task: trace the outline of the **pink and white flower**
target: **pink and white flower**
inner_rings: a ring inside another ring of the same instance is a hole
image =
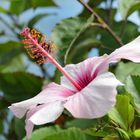
[[[105,55],[103,56],[90,58],[78,64],[70,64],[63,68],[58,64],[56,64],[57,68],[65,75],[61,77],[61,84],[59,85],[55,83],[51,83],[47,86],[36,96],[30,99],[17,103],[12,104],[9,108],[18,118],[22,118],[26,113],[26,128],[27,136],[29,137],[32,131],[34,124],[39,125],[55,121],[63,112],[64,108],[68,110],[74,117],[79,118],[90,118],[88,119],[98,118],[106,115],[115,104],[117,91],[116,87],[124,84],[117,80],[113,73],[108,72],[109,64],[112,63],[117,62],[121,59],[126,59],[130,60],[134,62],[140,62],[140,37],[135,39],[135,40],[120,48],[115,50],[114,52],[109,55]],[[50,55],[49,57],[45,56],[54,64],[57,62],[52,60]],[[33,44],[39,47],[39,44]]]

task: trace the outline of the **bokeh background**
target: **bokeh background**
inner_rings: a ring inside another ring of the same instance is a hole
[[[48,40],[52,40],[57,46],[57,59],[61,64],[63,66],[69,63],[77,63],[89,57],[97,56],[110,53],[117,48],[121,46],[112,36],[112,35],[103,28],[99,27],[91,23],[97,23],[96,18],[92,17],[90,13],[76,0],[0,0],[0,140],[20,140],[25,136],[24,123],[24,119],[20,120],[14,117],[7,107],[13,103],[27,99],[36,95],[39,93],[44,85],[52,81],[59,83],[60,75],[61,75],[52,64],[38,65],[28,56],[21,43],[22,38],[20,34],[24,27],[36,28],[37,30],[46,35]],[[123,44],[129,42],[138,36],[140,31],[140,0],[100,0],[96,1],[92,0],[85,0],[101,17],[110,27],[117,36],[119,36]],[[80,133],[75,136],[76,128],[86,129],[92,126],[98,126],[101,124],[100,120],[88,120],[74,119],[65,113],[57,122],[46,125],[49,126],[54,126],[56,131],[58,126],[66,129],[73,127],[76,127],[68,133],[74,133],[74,137],[67,139],[75,140],[73,139],[79,140],[92,139],[100,139],[107,136],[99,133],[97,137],[88,132],[89,137],[82,136],[78,139]],[[118,78],[124,81],[124,67],[125,63],[121,62],[118,67],[114,66],[111,70],[116,74]],[[38,137],[34,136],[31,140],[41,140],[46,139],[40,136],[50,131],[45,129],[38,134]],[[58,136],[47,140],[59,140],[59,134]],[[104,122],[108,122],[108,118],[105,117]],[[61,140],[62,140],[66,137],[61,136]],[[134,67],[134,66],[129,63],[130,67]],[[121,74],[116,70],[121,70]],[[140,70],[136,71],[139,75]],[[55,130],[51,127],[52,132]],[[138,65],[136,69],[140,69]],[[35,128],[37,129],[41,127],[40,126]],[[113,140],[113,138],[109,139]]]

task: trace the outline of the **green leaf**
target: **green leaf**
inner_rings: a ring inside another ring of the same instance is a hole
[[[32,133],[31,138],[28,140],[43,140],[48,136],[49,137],[51,135],[56,134],[56,133],[61,131],[61,128],[57,126],[52,126],[50,127],[46,127],[38,129]],[[22,139],[25,140],[26,140],[26,138]]]
[[[59,52],[58,54],[58,58],[60,58],[60,60],[62,63],[65,57],[65,63],[67,59],[67,54],[68,56],[69,52],[73,47],[76,40],[83,32],[89,25],[93,20],[93,17],[91,17],[86,21],[82,20],[79,18],[73,18],[64,20],[58,25],[57,25],[52,34],[51,37],[54,42],[58,47]],[[66,53],[66,57],[65,55]]]
[[[115,74],[116,76],[120,81],[125,83],[126,80],[128,76],[132,75],[136,75],[140,74],[140,64],[138,64],[130,62],[128,63],[120,62],[117,67],[116,70]]]
[[[30,139],[28,140],[86,140],[85,134],[83,134],[81,130],[77,128],[73,128],[65,129],[64,130],[57,126],[53,127],[48,127],[39,129],[33,132],[33,133]],[[22,139],[25,140],[25,139],[26,138]]]
[[[33,8],[40,7],[54,6],[55,4],[56,3],[52,0],[47,0],[49,1],[43,0],[38,0],[40,1],[36,0],[31,0],[31,3]]]
[[[130,103],[130,100],[128,96],[124,95],[118,95],[117,98],[117,102],[115,106],[111,111],[110,113],[109,111],[109,116],[113,122],[115,122],[119,126],[125,130],[128,130],[131,125],[134,118],[134,110]]]
[[[98,30],[100,31],[96,33],[102,34],[101,35],[100,40],[101,42],[104,46],[104,48],[101,48],[101,46],[99,50],[100,54],[101,55],[102,55],[106,53],[109,54],[114,50],[120,47],[116,42],[115,40],[107,31],[103,30]],[[123,35],[121,37],[122,42],[125,44],[131,41],[139,35],[138,30],[138,26],[136,24],[129,21],[127,21],[127,26],[125,26],[125,29]],[[122,32],[122,28],[119,28],[125,23],[121,22],[123,21],[115,22],[113,20],[112,29],[116,34],[116,35],[120,36],[121,35],[120,33]],[[106,49],[105,48],[108,48],[108,50]],[[108,40],[109,38],[109,42]]]
[[[11,102],[15,102],[29,98],[34,96],[40,92],[43,82],[43,79],[39,77],[28,73],[22,72],[16,72],[12,73],[0,73],[0,88],[4,93],[5,98],[9,101]]]
[[[40,1],[36,0],[11,0],[10,11],[13,15],[14,14],[18,15],[24,11],[30,8],[45,7],[50,6],[54,6],[55,5],[53,1],[51,0],[48,1],[44,0],[38,0]]]
[[[113,134],[111,134],[103,138],[103,140],[120,140],[120,139],[117,135]]]
[[[4,127],[2,118],[0,121],[0,134],[4,133],[3,132]]]
[[[131,94],[134,99],[134,102],[139,112],[140,110],[140,86],[139,88],[140,80],[140,76],[136,76],[132,75],[133,76],[130,76],[127,78],[125,87],[127,91]]]
[[[18,42],[8,42],[6,43],[0,44],[0,64],[6,64],[8,62],[14,57],[22,52],[21,44]]]
[[[23,12],[26,8],[27,6],[29,8],[28,4],[31,2],[29,0],[27,4],[27,0],[11,0],[10,11],[10,13],[18,15]]]
[[[131,62],[127,63],[125,63],[121,62],[121,64],[120,62],[116,70],[116,77],[121,81],[124,83],[125,83],[125,88],[128,93],[131,94],[134,99],[134,102],[139,112],[140,108],[140,101],[139,103],[140,97],[139,82],[140,82],[139,78],[140,74],[140,64],[136,64]],[[137,76],[130,76],[132,75],[139,75]]]
[[[23,119],[22,120],[15,118],[14,119],[14,128],[15,132],[20,140],[21,139],[25,136],[25,128],[24,130],[25,126]]]
[[[45,138],[44,140],[86,140],[85,134],[83,133],[82,132],[80,129],[76,128],[69,128],[69,129],[61,131],[61,132],[55,134]]]
[[[85,134],[87,134],[93,136],[100,137],[104,137],[110,134],[108,133],[110,132],[105,131],[102,129],[98,131],[97,132],[97,128],[90,128],[85,130],[84,129]]]
[[[97,5],[99,5],[103,2],[107,0],[96,0],[98,1],[89,0],[88,3],[89,6],[90,4],[90,7],[94,7],[95,8],[99,6]],[[88,18],[90,14],[89,15],[89,11],[85,8],[84,9],[80,15],[80,17]]]
[[[78,38],[89,26],[93,21],[94,17],[93,19],[93,15],[90,15],[92,16],[88,19],[86,23],[84,23],[84,24],[79,31],[78,33],[77,31],[77,33],[71,42],[66,52],[64,59],[64,63],[66,64],[68,55],[69,55],[69,53],[71,50],[75,42]]]
[[[0,13],[7,13],[7,10],[2,7],[0,7]]]
[[[85,40],[80,40],[82,41],[78,43],[80,44],[77,44],[75,48],[73,48],[72,53],[70,53],[68,58],[69,62],[77,63],[82,61],[88,57],[88,54],[92,48],[98,48],[99,46],[99,49],[102,45],[101,42],[96,40],[97,39],[89,38],[85,38]]]
[[[127,132],[120,128],[116,128],[116,129],[118,132],[120,136],[123,140],[130,140],[130,138]]]
[[[135,134],[133,135],[137,138],[140,138],[140,129],[136,129],[133,134]]]
[[[37,15],[30,20],[28,24],[28,27],[32,28],[39,20],[48,15],[49,14],[39,14]]]
[[[69,121],[66,123],[66,127],[73,127],[82,128],[83,129],[88,128],[94,125],[96,122],[95,120],[87,119],[75,119],[71,121]]]
[[[8,109],[6,108],[10,105],[8,101],[7,103],[7,101],[3,95],[3,99],[1,96],[0,105],[0,109],[1,111],[5,109]]]
[[[124,19],[125,19],[131,14],[135,11],[139,9],[140,9],[140,1],[134,0],[119,0],[119,10],[123,18]]]
[[[10,61],[3,65],[0,65],[0,71],[1,73],[14,72],[21,71],[19,72],[24,71],[25,71],[27,66],[25,65],[24,60],[25,56],[22,54],[19,55],[15,57]]]
[[[138,36],[139,36],[138,25],[135,24],[135,23],[128,21],[127,20],[127,24],[125,28],[124,33],[122,37],[122,40],[125,44],[131,41]],[[116,30],[120,31],[121,33],[121,29],[120,26],[125,23],[122,22],[120,22],[115,25],[113,26],[118,28]]]
[[[140,10],[140,1],[138,0],[130,7],[130,8],[127,14],[127,17],[137,10]]]

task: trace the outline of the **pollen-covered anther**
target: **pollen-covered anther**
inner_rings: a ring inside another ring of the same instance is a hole
[[[30,34],[32,35],[30,36],[36,40],[38,40],[40,37],[41,35],[42,34],[34,29],[32,29]]]
[[[29,55],[32,59],[36,59],[35,60],[38,64],[42,64],[46,63],[47,59],[46,55],[45,55],[43,50],[44,50],[48,53],[54,57],[55,51],[53,43],[49,41],[50,42],[46,41],[46,39],[45,35],[42,35],[41,33],[34,29],[30,30],[29,28],[25,28],[21,33],[24,37],[25,39],[21,42],[25,45],[24,47],[27,51]]]
[[[22,42],[23,44],[32,45],[34,43],[29,39],[24,39]]]

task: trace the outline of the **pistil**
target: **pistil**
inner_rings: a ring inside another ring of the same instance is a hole
[[[30,43],[29,45],[28,49],[29,47],[32,51],[33,49],[33,45],[35,49],[35,50],[39,50],[40,51],[35,53],[40,54],[39,56],[43,58],[41,59],[47,58],[51,63],[55,65],[62,74],[75,86],[78,91],[80,91],[82,88],[81,87],[65,69],[55,60],[56,59],[52,57],[49,53],[50,52],[48,52],[38,43],[38,39],[35,39],[31,36],[34,36],[30,33],[30,29],[29,28],[25,28],[23,32],[21,34],[23,35],[32,42],[32,46]],[[42,59],[42,63],[44,62]],[[28,45],[27,43],[26,45]]]

